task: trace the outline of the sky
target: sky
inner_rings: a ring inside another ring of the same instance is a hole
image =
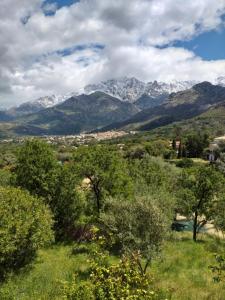
[[[0,108],[9,107],[50,94],[65,94],[73,91],[79,93],[86,84],[95,83],[112,78],[128,77],[133,76],[146,82],[156,80],[169,82],[175,80],[204,80],[213,81],[220,76],[225,76],[225,0],[118,0],[0,0]]]

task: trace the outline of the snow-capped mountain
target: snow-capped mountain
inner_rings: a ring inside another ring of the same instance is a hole
[[[87,85],[84,89],[85,93],[89,94],[95,91],[101,91],[111,95],[120,99],[123,101],[135,102],[138,99],[143,95],[146,95],[152,98],[156,98],[163,95],[168,95],[174,92],[185,90],[190,88],[198,82],[192,81],[174,81],[170,83],[159,82],[157,81],[145,83],[135,78],[131,78],[123,77],[125,78],[107,80],[98,84],[93,84]]]
[[[30,101],[23,103],[19,106],[10,108],[6,113],[11,116],[21,116],[33,113],[35,113],[43,109],[55,106],[60,104],[69,98],[78,94],[73,92],[74,93],[70,93],[63,95],[54,95],[41,97],[33,101]]]
[[[216,85],[219,85],[225,87],[225,76],[221,76],[217,78],[215,82]]]
[[[31,104],[38,107],[42,108],[46,108],[54,106],[59,104],[63,102],[67,99],[73,96],[79,95],[77,93],[73,92],[62,95],[54,95],[41,97],[36,100],[27,102],[22,104],[22,105]]]
[[[45,96],[33,101],[26,102],[17,107],[13,107],[3,112],[8,118],[12,118],[38,112],[38,111],[61,104],[67,99],[80,94],[90,94],[97,91],[103,92],[109,95],[117,98],[123,101],[134,103],[140,110],[160,105],[167,100],[170,94],[189,89],[199,82],[195,81],[177,81],[175,80],[169,83],[157,81],[149,82],[146,83],[133,77],[123,77],[121,78],[103,81],[98,84],[90,84],[86,86],[78,92],[73,92],[62,95],[55,95]],[[225,87],[225,76],[221,76],[214,80],[214,84],[220,85]]]
[[[84,92],[88,94],[91,94],[92,92],[99,91],[103,92],[120,99],[121,100],[125,101],[134,102],[142,95],[146,85],[145,83],[133,77],[131,78],[123,77],[125,78],[115,79],[111,79],[103,82],[103,81],[98,84],[92,84],[88,85],[84,88]]]

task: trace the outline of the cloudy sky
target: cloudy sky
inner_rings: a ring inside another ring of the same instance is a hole
[[[29,100],[54,93],[61,94],[73,91],[78,91],[87,84],[110,78],[125,76],[134,76],[141,80],[147,81],[158,80],[162,81],[181,80],[212,80],[219,76],[225,75],[225,0],[111,0],[0,0],[0,107],[11,106]]]

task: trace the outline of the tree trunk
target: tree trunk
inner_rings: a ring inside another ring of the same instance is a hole
[[[197,239],[197,235],[198,221],[198,210],[196,210],[194,214],[194,218],[193,231],[193,239],[196,243]]]
[[[101,195],[100,190],[98,186],[98,182],[97,184],[93,184],[95,185],[93,186],[96,199],[97,209],[98,215],[100,215],[101,203]]]

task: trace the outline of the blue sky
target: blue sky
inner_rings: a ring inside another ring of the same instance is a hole
[[[64,6],[69,6],[75,3],[75,2],[79,2],[79,0],[46,0],[45,3],[57,3],[57,7],[60,8]]]
[[[182,47],[188,50],[192,51],[198,56],[199,56],[205,60],[218,60],[225,59],[225,26],[224,26],[218,30],[212,30],[201,34],[194,37],[190,40],[178,41],[173,43],[173,46],[178,47]],[[45,3],[57,3],[58,10],[59,9],[65,6],[69,6],[80,1],[78,0],[46,0]],[[225,21],[225,14],[223,17]]]
[[[198,35],[200,36],[195,37],[189,41],[181,41],[174,43],[174,46],[179,47],[183,47],[194,52],[196,55],[201,57],[206,60],[216,60],[225,59],[225,26],[224,28],[219,30],[215,30]]]

